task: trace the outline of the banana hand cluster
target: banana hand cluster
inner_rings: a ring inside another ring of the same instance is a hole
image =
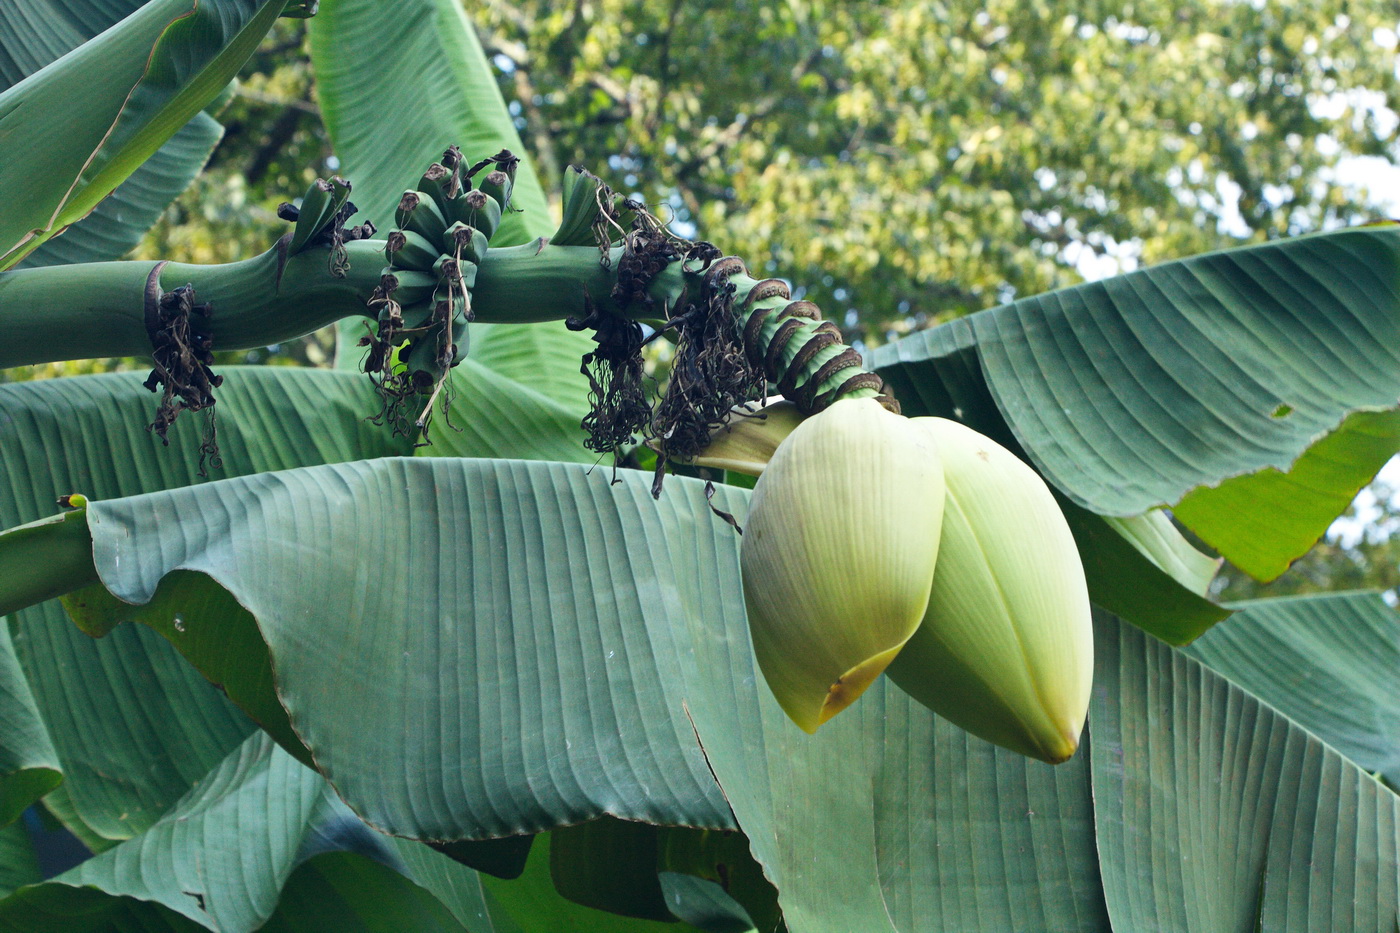
[[[449,368],[456,365],[466,353],[467,325],[472,319],[471,294],[479,266],[510,202],[517,159],[506,150],[469,168],[463,166],[460,152],[453,146],[444,153],[442,163],[432,163],[414,188],[404,191],[395,214],[396,228],[387,235],[385,245],[387,264],[382,271],[380,285],[370,303],[378,315],[377,333],[361,341],[371,348],[365,367],[410,392],[437,393]],[[394,373],[392,352],[397,347],[402,371]],[[473,189],[473,176],[483,169],[489,170]]]
[[[810,732],[855,700],[883,670],[918,701],[983,739],[1042,760],[1059,763],[1074,754],[1086,715],[1092,671],[1092,636],[1087,588],[1075,543],[1050,490],[1032,469],[1000,445],[954,421],[896,416],[871,399],[841,401],[803,422],[778,445],[755,488],[741,550],[745,597],[758,664],[780,705],[798,725]]]

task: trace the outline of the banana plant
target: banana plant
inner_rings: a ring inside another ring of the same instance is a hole
[[[1400,444],[1400,226],[1369,226],[1197,256],[998,307],[860,354],[783,280],[757,278],[719,246],[688,242],[584,169],[569,172],[554,216],[464,11],[455,0],[65,2],[23,0],[0,27],[0,138],[28,140],[0,153],[0,366],[119,355],[150,355],[152,371],[0,385],[0,858],[0,927],[17,930],[813,931],[1395,930],[1400,907],[1400,617],[1374,593],[1216,605],[1207,595],[1217,564],[1179,529],[1264,580],[1304,553]],[[285,213],[287,233],[263,253],[225,266],[119,260],[136,235],[197,171],[219,130],[204,112],[279,15],[307,16],[317,97],[345,176],[317,181]],[[212,350],[262,346],[341,321],[340,369],[212,367]],[[58,874],[41,869],[34,844],[42,820],[76,837],[92,855]],[[647,331],[678,344],[665,394],[653,410],[640,360]]]

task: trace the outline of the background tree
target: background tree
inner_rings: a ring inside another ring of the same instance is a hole
[[[535,149],[547,179],[566,163],[613,153],[609,168],[652,203],[668,203],[703,236],[719,235],[810,287],[810,296],[859,335],[877,341],[928,323],[1079,281],[1076,266],[1089,254],[1149,263],[1229,245],[1374,218],[1363,196],[1338,184],[1334,168],[1346,155],[1370,155],[1395,162],[1395,112],[1400,109],[1394,6],[1383,1],[1252,4],[1203,0],[1171,5],[955,0],[940,2],[681,3],[677,0],[596,0],[574,3],[497,1],[472,10]]]

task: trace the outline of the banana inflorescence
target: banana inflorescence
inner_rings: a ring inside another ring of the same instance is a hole
[[[471,297],[478,270],[510,201],[518,159],[506,150],[467,168],[454,145],[422,175],[415,188],[405,190],[395,212],[396,227],[386,237],[384,249],[387,262],[369,303],[378,324],[360,343],[370,348],[363,368],[377,379],[386,403],[385,416],[396,431],[417,436],[425,432],[436,399],[443,393],[449,370],[461,362],[467,347],[467,327],[474,317]],[[411,420],[405,404],[418,395],[429,395],[426,405]],[[474,189],[473,180],[482,170],[489,170]]]
[[[882,671],[919,702],[978,736],[1034,758],[1057,764],[1074,754],[1086,715],[1092,671],[1092,630],[1085,578],[1073,537],[1049,489],[1034,471],[1007,449],[961,424],[937,418],[905,418],[887,411],[875,399],[841,400],[794,428],[790,419],[743,419],[698,462],[738,462],[759,476],[740,548],[745,597],[758,664],[780,705],[798,725],[810,732],[857,698]],[[752,470],[776,441],[770,461]]]

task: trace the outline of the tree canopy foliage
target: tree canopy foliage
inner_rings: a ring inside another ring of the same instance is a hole
[[[873,339],[1073,282],[1086,252],[1147,263],[1254,240],[1373,219],[1361,195],[1338,183],[1334,169],[1347,154],[1396,160],[1394,111],[1400,108],[1393,5],[1377,0],[1344,4],[1326,0],[1281,4],[1202,2],[1168,4],[975,0],[697,4],[663,0],[597,0],[572,4],[496,0],[472,11],[500,65],[506,97],[515,96],[546,175],[567,163],[615,152],[611,169],[650,201],[671,203],[680,216],[807,286],[829,313]]]

